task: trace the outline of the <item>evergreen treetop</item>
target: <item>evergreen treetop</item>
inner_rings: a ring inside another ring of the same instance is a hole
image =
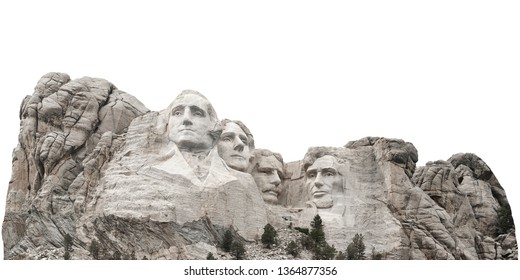
[[[326,242],[325,239],[325,234],[323,228],[324,228],[322,220],[320,216],[316,215],[311,223],[311,228],[312,228],[309,235],[315,243],[318,247],[318,245],[322,245]]]
[[[272,225],[268,224],[266,224],[266,226],[264,228],[264,232],[261,237],[261,239],[262,243],[268,247],[270,249],[272,245],[277,243],[276,237],[277,235],[277,233],[275,229]]]

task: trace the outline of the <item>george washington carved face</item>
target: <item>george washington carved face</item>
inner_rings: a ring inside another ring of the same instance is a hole
[[[215,145],[215,138],[211,133],[215,128],[218,122],[211,105],[207,99],[197,92],[189,91],[184,91],[174,100],[170,106],[170,114],[168,126],[169,134],[169,138],[182,150],[194,151],[209,150]]]

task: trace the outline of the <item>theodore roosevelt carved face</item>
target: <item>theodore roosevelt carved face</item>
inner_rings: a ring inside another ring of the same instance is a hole
[[[270,204],[278,204],[278,197],[281,191],[281,180],[283,172],[283,160],[279,154],[264,150],[259,149],[254,151],[254,158],[251,173],[258,187],[262,194],[264,201]]]

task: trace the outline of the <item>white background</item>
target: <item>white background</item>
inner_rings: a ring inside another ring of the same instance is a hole
[[[241,119],[254,134],[257,148],[266,148],[282,153],[286,162],[301,159],[309,146],[339,146],[366,136],[397,138],[413,143],[419,152],[419,166],[461,152],[475,153],[489,165],[506,191],[515,219],[519,223],[520,193],[517,176],[520,153],[517,147],[520,115],[518,97],[520,86],[520,5],[515,1],[203,1],[0,1],[0,110],[3,134],[0,150],[0,214],[3,220],[7,189],[11,171],[11,151],[16,146],[19,129],[18,109],[24,96],[31,94],[40,76],[52,71],[68,73],[73,79],[88,76],[107,79],[120,89],[134,95],[153,111],[164,109],[182,89],[198,90],[209,98],[220,118]],[[510,264],[497,269],[486,262],[475,266],[475,270],[509,272]],[[171,262],[167,262],[172,279],[182,275]],[[9,271],[24,265],[1,261],[0,265]],[[23,273],[38,273],[42,271],[29,269]],[[128,266],[128,277],[135,276]],[[475,277],[482,277],[486,273],[475,273]],[[86,277],[88,272],[73,277]]]

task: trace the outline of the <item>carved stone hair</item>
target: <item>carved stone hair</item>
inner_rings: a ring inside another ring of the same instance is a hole
[[[264,157],[274,156],[282,165],[283,167],[283,158],[280,153],[276,153],[266,149],[254,149],[252,153],[252,162],[249,168],[249,173],[254,170],[257,167],[259,158]]]
[[[313,147],[309,148],[303,159],[302,171],[305,173],[309,166],[311,166],[317,159],[327,155],[332,156],[336,159],[338,163],[342,164],[345,163],[345,148],[327,147]]]
[[[254,142],[254,138],[252,134],[245,124],[238,120],[234,120],[224,119],[220,122],[222,128],[224,128],[226,124],[231,122],[236,124],[243,130],[247,137],[248,138],[247,143],[250,149],[251,150],[255,149]]]

